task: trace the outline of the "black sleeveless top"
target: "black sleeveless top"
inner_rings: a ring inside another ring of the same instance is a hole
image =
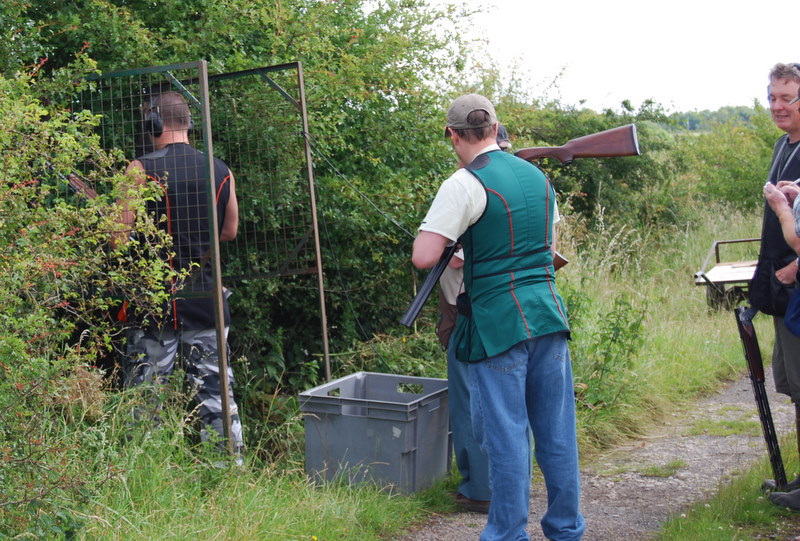
[[[177,297],[171,304],[170,315],[175,328],[181,327],[188,330],[210,329],[215,327],[213,303],[210,293],[213,287],[213,270],[210,247],[211,237],[209,220],[207,160],[205,155],[188,144],[176,143],[138,158],[143,164],[148,180],[159,183],[164,192],[164,196],[155,201],[147,202],[147,209],[157,217],[160,228],[168,232],[172,236],[175,255],[170,261],[173,269],[192,269],[184,284],[176,284]],[[218,228],[222,228],[225,218],[225,210],[230,196],[229,169],[221,160],[215,158],[213,163],[216,186],[215,195],[217,207]],[[229,325],[230,318],[227,302],[223,295],[225,326]]]

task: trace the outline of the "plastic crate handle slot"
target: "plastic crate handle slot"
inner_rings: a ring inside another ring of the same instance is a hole
[[[407,394],[422,395],[424,392],[424,388],[423,384],[419,383],[400,382],[397,386],[397,394]]]

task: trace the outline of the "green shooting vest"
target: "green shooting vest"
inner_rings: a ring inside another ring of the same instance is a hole
[[[484,213],[460,238],[465,257],[464,272],[465,294],[459,300],[459,315],[455,337],[457,359],[466,362],[475,362],[504,353],[520,342],[556,332],[569,332],[567,313],[562,300],[556,289],[555,273],[551,251],[555,192],[545,175],[530,163],[501,151],[491,151],[477,157],[467,168],[483,185],[487,195],[487,204]]]

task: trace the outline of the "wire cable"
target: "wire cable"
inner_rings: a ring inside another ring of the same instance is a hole
[[[348,186],[349,186],[359,195],[373,207],[377,212],[388,220],[399,229],[406,233],[410,238],[415,238],[415,235],[391,216],[380,208],[368,197],[351,183],[344,174],[339,171],[328,158],[319,148],[317,144],[313,141],[313,137],[307,132],[301,132],[303,136],[309,143],[316,152],[338,176],[342,178]]]
[[[331,238],[326,219],[324,213],[320,213],[320,216],[325,237],[328,244],[338,279],[347,305],[354,317],[357,326],[368,345],[370,346],[383,370],[389,373],[391,370],[384,356],[378,351],[360,320],[354,307],[353,303],[343,279],[343,274],[341,270]],[[405,233],[414,239],[414,235],[393,218],[374,204],[369,198],[355,187],[344,174],[339,171],[328,158],[312,140],[311,134],[305,132],[301,133],[311,146],[317,155],[319,155],[334,172],[343,179],[348,186],[349,186],[372,206],[376,211]]]
[[[345,302],[354,317],[355,322],[365,341],[371,348],[380,364],[385,372],[391,371],[385,358],[377,349],[371,340],[371,336],[367,332],[359,318],[343,278],[343,274],[341,270],[331,238],[326,219],[323,212],[321,214],[321,220],[326,241],[327,241],[338,279],[344,296]]]

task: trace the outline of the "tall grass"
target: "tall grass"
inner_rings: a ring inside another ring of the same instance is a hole
[[[192,461],[162,443],[145,445],[146,452],[131,456],[124,475],[108,492],[93,499],[83,533],[85,539],[204,539],[302,540],[325,539],[358,540],[375,539],[408,523],[421,506],[417,501],[390,495],[366,486],[356,487],[334,484],[318,487],[311,485],[300,472],[285,471],[268,465],[224,468]]]
[[[768,458],[764,458],[728,482],[720,482],[719,490],[713,498],[696,503],[689,509],[674,516],[664,524],[656,537],[657,541],[744,541],[754,539],[792,539],[800,530],[800,519],[796,512],[774,506],[759,488],[764,479],[772,476]],[[787,472],[797,471],[798,465],[796,452],[790,452],[784,459]],[[782,439],[781,444],[782,449],[794,449],[794,435]]]
[[[115,453],[99,453],[99,462],[113,460],[116,475],[78,507],[71,510],[71,535],[79,531],[81,539],[114,540],[140,539],[213,540],[243,539],[292,541],[377,539],[418,520],[432,501],[440,501],[434,506],[447,509],[444,483],[410,498],[374,486],[333,483],[317,486],[306,478],[302,464],[289,454],[269,462],[259,460],[253,450],[244,465],[237,465],[216,453],[212,447],[192,443],[192,412],[185,412],[178,404],[188,401],[177,386],[170,386],[161,395],[172,406],[162,410],[158,425],[143,423],[131,425],[127,412],[139,401],[129,394],[119,397],[112,415],[122,422],[107,424],[106,449]],[[55,527],[45,531],[55,538]]]
[[[745,365],[732,310],[712,310],[707,303],[705,286],[694,285],[694,273],[700,269],[714,240],[757,237],[760,226],[759,211],[743,212],[722,206],[707,205],[691,210],[692,220],[681,227],[673,226],[659,231],[636,229],[628,226],[600,228],[601,232],[570,243],[570,222],[567,218],[562,244],[572,262],[560,271],[559,285],[567,300],[575,309],[570,312],[573,325],[572,359],[580,398],[583,384],[589,387],[594,383],[613,389],[614,403],[579,404],[579,434],[586,454],[642,431],[667,411],[711,390],[743,370]],[[755,320],[763,344],[771,341],[771,329],[763,316]],[[611,374],[597,379],[597,349],[610,365]],[[752,258],[756,255],[732,254],[736,257]],[[643,320],[639,326],[633,325],[643,313]]]

